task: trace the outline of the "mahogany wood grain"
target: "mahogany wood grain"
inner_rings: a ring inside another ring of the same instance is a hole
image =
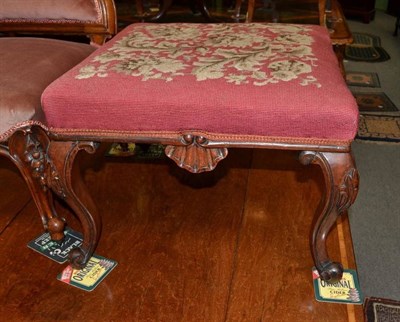
[[[33,212],[37,211],[32,201],[24,209],[0,236],[0,314],[4,320],[27,321],[87,320],[93,321],[256,321],[362,321],[361,306],[353,306],[355,317],[347,305],[319,303],[314,299],[311,272],[313,263],[309,250],[308,238],[312,221],[323,189],[322,176],[318,167],[300,165],[295,151],[232,149],[229,156],[212,172],[194,175],[176,167],[171,160],[165,159],[149,162],[108,158],[101,171],[88,170],[85,177],[103,218],[103,232],[96,253],[117,260],[119,264],[93,292],[88,293],[57,281],[56,276],[65,265],[60,265],[27,248],[27,242],[39,235],[43,229]],[[349,267],[354,267],[354,263],[347,220],[343,220],[342,233]],[[346,264],[340,253],[336,229],[328,242],[332,258]],[[66,209],[59,206],[56,211],[75,229],[80,229],[80,223]]]
[[[10,161],[0,156],[0,232],[3,231],[26,205],[30,201],[31,197],[24,181],[17,169]]]

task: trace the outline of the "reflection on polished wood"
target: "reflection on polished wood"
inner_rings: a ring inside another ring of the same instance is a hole
[[[0,285],[0,312],[5,320],[32,321],[86,320],[91,321],[279,321],[362,321],[361,306],[320,303],[314,299],[311,271],[313,263],[309,249],[309,230],[322,195],[323,179],[318,167],[299,165],[297,152],[292,151],[232,149],[228,157],[212,172],[194,175],[176,167],[171,160],[139,161],[108,158],[101,171],[87,171],[86,178],[103,217],[103,229],[97,253],[118,261],[119,265],[93,292],[88,293],[57,281],[56,276],[64,267],[27,248],[26,243],[40,234],[43,228],[38,221],[33,201],[21,209],[10,209],[6,201],[17,198],[24,200],[28,194],[17,175],[10,168],[0,167],[1,187],[14,187],[1,190],[0,213],[13,211],[14,218],[3,230],[0,237]],[[330,235],[328,244],[332,258],[351,268],[355,268],[347,220],[345,216]],[[80,230],[78,220],[60,205],[58,211],[74,229]]]
[[[25,183],[15,166],[7,159],[3,157],[0,157],[0,232],[6,229],[12,222],[21,210],[24,208],[31,198],[31,196],[27,188],[25,188]]]

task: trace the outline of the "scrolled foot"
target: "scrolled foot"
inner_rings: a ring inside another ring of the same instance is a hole
[[[77,269],[81,269],[85,267],[88,261],[89,257],[87,253],[88,252],[86,252],[80,248],[73,248],[70,252],[68,258],[69,256],[69,260],[73,268]]]
[[[321,279],[327,282],[333,283],[337,282],[342,279],[343,273],[343,267],[340,263],[336,262],[330,262],[326,264],[320,269],[319,275],[320,274]]]

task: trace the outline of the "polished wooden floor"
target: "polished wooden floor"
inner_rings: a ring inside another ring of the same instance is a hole
[[[0,321],[172,321],[247,321],[362,321],[362,306],[319,303],[314,298],[311,273],[312,263],[308,242],[311,224],[321,196],[321,177],[317,168],[303,166],[298,163],[294,152],[250,150],[231,150],[229,156],[212,173],[193,175],[178,168],[167,159],[153,160],[130,160],[123,158],[108,158],[101,171],[88,171],[86,179],[103,216],[103,230],[97,254],[117,260],[119,265],[92,293],[85,292],[57,281],[56,276],[64,267],[27,248],[26,244],[42,233],[42,227],[34,205],[22,180],[8,161],[0,158]],[[346,217],[330,235],[329,250],[335,260],[341,260],[346,267],[355,267]],[[60,204],[58,209],[74,229],[79,230],[79,222]]]

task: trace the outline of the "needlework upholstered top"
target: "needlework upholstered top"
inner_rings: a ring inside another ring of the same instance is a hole
[[[42,101],[48,123],[54,133],[107,131],[125,133],[145,133],[149,135],[157,135],[200,131],[207,134],[208,138],[231,140],[272,140],[285,138],[290,141],[336,142],[347,144],[354,138],[357,128],[358,113],[357,106],[341,75],[326,28],[311,25],[269,24],[254,23],[250,24],[137,24],[131,25],[73,69],[50,85],[43,94]]]

